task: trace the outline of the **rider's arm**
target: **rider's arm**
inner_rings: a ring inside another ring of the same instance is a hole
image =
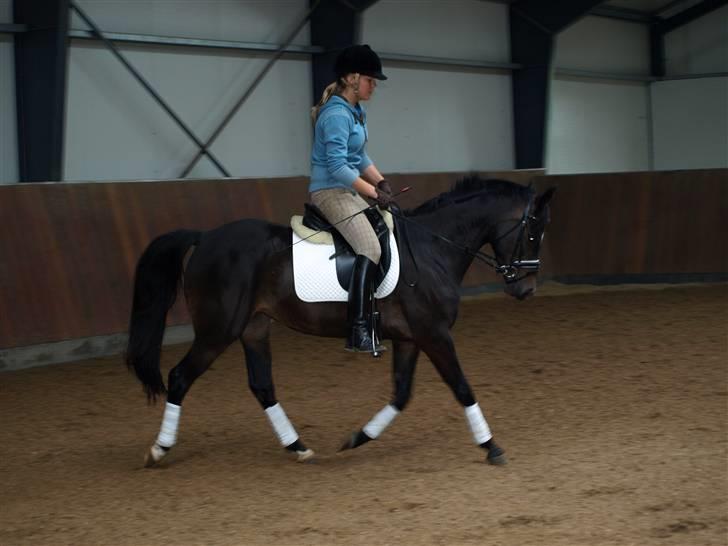
[[[377,192],[374,186],[365,180],[361,177],[358,177],[352,184],[352,188],[360,194],[373,199],[377,199]]]
[[[376,199],[377,192],[374,186],[364,176],[370,177],[372,172],[379,173],[369,160],[368,166],[360,173],[347,164],[348,118],[344,116],[330,115],[324,122],[325,137],[324,141],[326,152],[327,169],[333,178],[350,186],[361,195],[371,198]]]
[[[360,176],[365,180],[371,184],[376,187],[377,183],[384,179],[384,176],[381,174],[373,163],[370,163],[367,167],[360,172]]]

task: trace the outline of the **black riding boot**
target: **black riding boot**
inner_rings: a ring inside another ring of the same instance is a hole
[[[356,257],[348,292],[348,306],[347,321],[350,328],[350,334],[347,340],[346,350],[358,352],[378,352],[384,350],[384,347],[378,345],[375,349],[370,330],[370,324],[368,318],[368,310],[371,304],[373,280],[377,265],[363,255],[357,255]]]

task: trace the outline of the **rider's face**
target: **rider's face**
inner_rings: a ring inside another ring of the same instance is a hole
[[[359,79],[359,96],[360,100],[368,100],[372,95],[377,85],[377,79],[368,76],[361,75]]]
[[[366,100],[370,99],[377,85],[377,79],[361,74],[358,79],[358,93],[355,97],[359,100]],[[347,84],[353,87],[357,85],[357,80],[356,75],[352,74],[347,77]]]

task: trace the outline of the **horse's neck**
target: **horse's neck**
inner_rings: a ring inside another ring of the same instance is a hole
[[[451,244],[441,239],[437,239],[437,252],[432,253],[433,258],[442,264],[452,275],[453,279],[459,284],[462,280],[467,270],[474,260],[472,253],[476,251],[487,242],[487,237],[493,222],[491,218],[493,214],[488,210],[478,209],[472,206],[455,204],[425,216],[421,219],[414,218],[434,233],[455,243]],[[466,252],[462,249],[467,248],[470,252]]]

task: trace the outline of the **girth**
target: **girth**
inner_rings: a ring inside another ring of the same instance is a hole
[[[302,224],[312,230],[329,232],[333,236],[335,251],[336,267],[337,278],[341,286],[345,291],[349,291],[349,285],[356,256],[352,248],[336,228],[332,226],[319,209],[313,204],[305,203]],[[379,286],[389,270],[391,259],[391,251],[389,241],[389,229],[380,213],[372,207],[363,211],[373,228],[381,246],[381,256],[374,280],[375,288]]]

